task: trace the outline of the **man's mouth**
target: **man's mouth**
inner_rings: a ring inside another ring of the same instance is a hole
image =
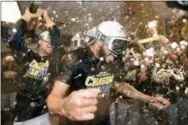
[[[46,48],[53,49],[51,48],[53,47],[49,46]]]

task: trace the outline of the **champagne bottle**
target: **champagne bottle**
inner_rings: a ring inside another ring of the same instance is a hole
[[[31,3],[29,7],[29,11],[32,13],[36,13],[39,7],[39,5],[34,3]]]

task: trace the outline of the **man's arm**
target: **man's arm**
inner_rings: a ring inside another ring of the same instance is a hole
[[[61,58],[60,64],[61,64],[59,68],[59,75],[56,80],[54,84],[53,88],[47,99],[47,103],[49,110],[55,113],[66,116],[67,117],[72,120],[90,120],[94,118],[94,113],[97,109],[96,105],[97,103],[97,97],[100,91],[97,89],[86,89],[75,91],[74,91],[67,96],[68,91],[70,86],[72,85],[72,81],[74,80],[75,75],[77,75],[77,64],[79,59],[78,59],[76,54],[74,53],[69,53],[65,55]]]
[[[16,30],[12,32],[11,36],[9,40],[9,44],[11,48],[18,57],[23,57],[21,56],[28,54],[26,53],[30,53],[30,51],[27,47],[23,40],[23,36],[25,35],[27,28],[27,23],[32,19],[38,17],[42,15],[42,10],[40,9],[37,10],[39,11],[35,14],[30,13],[28,7],[25,11],[25,12],[21,19],[18,20],[16,24]]]
[[[27,27],[27,23],[24,18],[22,18],[18,20],[16,24],[16,29],[14,33],[12,29],[12,31],[11,38],[10,36],[9,44],[11,48],[15,53],[19,53],[24,52],[27,50],[27,46],[25,44],[23,40],[23,36],[25,35]]]
[[[170,105],[170,102],[168,100],[161,97],[154,97],[150,96],[138,91],[139,90],[137,90],[132,86],[126,83],[115,83],[114,85],[114,89],[118,92],[124,95],[125,96],[126,96],[139,100],[149,103],[153,106],[158,108],[159,109],[164,109]]]
[[[49,95],[47,99],[47,105],[50,111],[51,111],[60,115],[63,115],[72,120],[82,121],[85,120],[90,120],[94,118],[94,113],[96,112],[97,108],[96,106],[97,102],[97,97],[100,91],[99,89],[84,89],[72,92],[72,93],[67,96],[66,95],[67,92],[70,86],[65,83],[59,81],[55,81],[53,89]]]
[[[52,46],[56,46],[55,45],[60,39],[60,31],[56,24],[55,23],[49,16],[48,12],[45,10],[44,9],[43,17],[45,21],[46,24],[45,25],[47,28],[50,34],[51,38],[51,42]]]
[[[156,101],[155,97],[152,97],[144,94],[135,89],[134,87],[126,83],[115,83],[114,85],[114,89],[118,92],[126,96],[139,100],[146,102],[154,102]]]
[[[69,87],[70,86],[66,84],[59,81],[55,81],[53,88],[47,99],[47,103],[49,110],[53,112],[53,113],[57,113],[61,115],[66,115],[64,111],[65,110],[62,110],[63,97],[64,99],[67,91],[68,91]]]

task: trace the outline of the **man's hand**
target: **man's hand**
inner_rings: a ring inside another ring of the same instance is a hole
[[[148,79],[148,78],[146,74],[147,73],[140,73],[139,76],[139,82],[142,82]]]
[[[21,17],[27,22],[29,22],[31,19],[36,18],[42,16],[43,12],[43,10],[39,8],[38,9],[36,13],[35,14],[30,12],[28,7],[27,7],[23,16]]]
[[[6,56],[5,61],[9,62],[13,62],[14,60],[15,59],[11,56]]]
[[[46,23],[45,26],[48,28],[53,26],[54,25],[55,25],[54,21],[51,19],[49,15],[47,10],[44,10],[43,13],[43,17]]]
[[[169,39],[168,39],[164,36],[160,36],[161,38],[161,42],[166,44],[169,43]]]
[[[49,15],[47,10],[44,10],[43,13],[43,17],[44,19],[49,18]]]
[[[155,97],[157,101],[158,102],[154,102],[150,103],[153,107],[155,107],[160,110],[163,110],[167,108],[168,106],[169,108],[170,102],[168,100],[162,97]]]
[[[91,88],[93,89],[85,89],[72,92],[68,97],[64,98],[64,100],[62,102],[62,114],[63,114],[70,119],[73,120],[81,121],[86,120],[90,120],[94,118],[94,114],[97,110],[97,106],[96,106],[98,102],[97,99],[98,95],[100,92],[100,90],[99,89],[95,89]]]

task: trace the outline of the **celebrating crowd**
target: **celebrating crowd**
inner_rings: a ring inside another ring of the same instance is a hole
[[[188,112],[187,108],[188,100],[188,44],[187,37],[182,38],[176,42],[171,42],[173,35],[168,37],[160,36],[159,39],[150,40],[146,43],[142,43],[136,36],[136,34],[128,31],[117,21],[105,21],[84,33],[83,41],[83,46],[75,47],[75,41],[82,39],[75,37],[74,41],[74,47],[65,53],[61,53],[57,60],[55,51],[58,47],[58,43],[64,38],[60,38],[60,31],[56,24],[50,17],[47,10],[39,8],[36,13],[33,13],[27,8],[21,18],[17,22],[14,29],[11,33],[8,42],[11,49],[14,54],[13,57],[6,58],[4,64],[14,61],[19,65],[18,69],[17,81],[20,85],[15,98],[15,103],[12,108],[13,116],[13,125],[42,125],[59,124],[76,125],[80,124],[87,125],[161,125],[184,125],[188,124]],[[38,35],[37,41],[36,52],[28,47],[24,40],[30,21],[37,18],[41,18],[45,24],[45,30]],[[60,119],[57,123],[51,119],[54,115]]]

